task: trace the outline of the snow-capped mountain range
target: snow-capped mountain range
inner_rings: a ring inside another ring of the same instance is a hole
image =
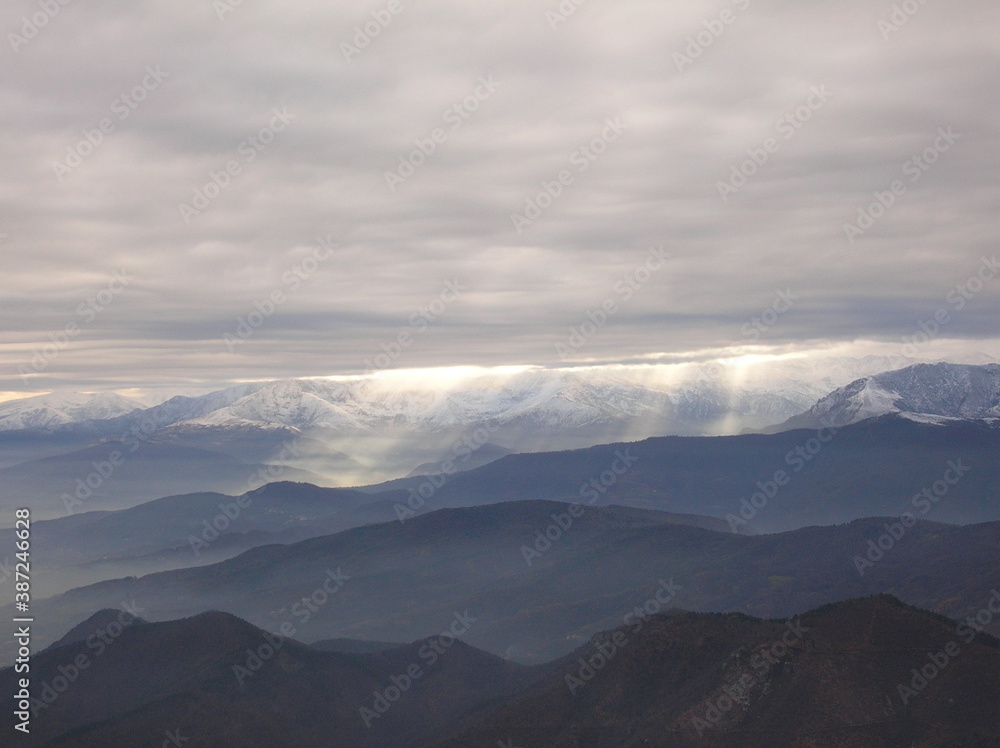
[[[483,426],[526,434],[533,430],[545,433],[584,431],[590,436],[635,437],[669,434],[727,434],[781,424],[781,429],[829,422],[839,426],[884,413],[901,412],[958,418],[997,417],[1000,364],[916,364],[903,357],[871,357],[856,359],[780,359],[748,363],[734,362],[713,367],[629,367],[557,370],[530,368],[514,370],[428,371],[418,377],[387,374],[373,377],[286,380],[240,384],[196,397],[175,397],[151,408],[111,392],[92,395],[56,393],[0,403],[0,430],[95,430],[109,435],[139,429],[145,436],[162,432],[275,430],[288,429],[350,435],[467,430]]]
[[[829,394],[804,413],[790,419],[777,428],[817,428],[821,426],[844,426],[874,417],[897,413],[914,420],[933,422],[950,419],[1000,419],[1000,364],[974,365],[937,363],[920,364],[859,379]]]
[[[126,415],[146,407],[143,403],[111,392],[92,394],[69,392],[65,393],[53,393],[0,403],[0,431],[12,431],[24,429],[55,429],[61,426],[92,420],[106,420]]]
[[[389,430],[424,431],[467,429],[486,424],[558,431],[615,427],[643,436],[669,434],[723,434],[763,428],[801,413],[831,392],[859,379],[912,365],[913,361],[904,357],[870,357],[859,359],[790,359],[707,367],[681,367],[676,370],[634,367],[561,370],[532,369],[499,373],[488,370],[437,382],[432,375],[416,381],[391,376],[338,380],[289,380],[245,386],[243,393],[233,388],[206,396],[214,400],[204,414],[174,421],[175,428],[260,428],[327,429],[342,433],[371,433]]]
[[[58,429],[94,419],[112,421],[112,430],[144,423],[143,431],[169,429],[320,429],[359,434],[396,429],[426,431],[469,428],[482,424],[531,426],[549,429],[573,429],[632,424],[652,433],[702,434],[731,433],[774,424],[804,411],[827,393],[860,377],[913,363],[903,357],[869,357],[862,359],[787,359],[715,366],[631,367],[555,370],[530,368],[513,371],[478,370],[458,376],[431,372],[418,379],[387,374],[373,377],[289,380],[241,384],[197,397],[175,397],[151,408],[110,393],[90,396],[53,394],[0,404],[0,432],[21,429]]]
[[[428,471],[459,455],[470,465],[469,453],[488,443],[499,453],[562,450],[663,435],[716,435],[845,424],[888,413],[903,413],[917,420],[1000,417],[1000,365],[916,364],[901,357],[816,359],[798,358],[730,362],[712,366],[478,370],[387,373],[372,377],[243,383],[196,397],[177,396],[150,408],[116,394],[54,394],[0,403],[0,464],[10,465],[80,449],[104,441],[150,441],[222,453],[238,460],[286,464],[326,477],[331,485],[358,485],[405,476],[418,466]],[[299,443],[302,453],[292,459],[282,452],[291,439]]]

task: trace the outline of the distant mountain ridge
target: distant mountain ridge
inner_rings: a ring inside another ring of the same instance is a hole
[[[341,488],[323,488],[304,483],[275,482],[238,496],[205,492],[160,498],[125,510],[84,512],[51,520],[35,521],[32,526],[32,545],[35,555],[34,598],[40,598],[103,580],[205,564],[228,558],[259,545],[293,542],[383,520],[393,512],[389,500],[404,501],[406,493],[371,495]],[[14,547],[15,530],[0,528],[0,547]]]
[[[87,407],[54,415],[25,399],[0,405],[0,468],[82,450],[106,440],[159,443],[219,452],[246,463],[284,463],[318,475],[325,485],[360,486],[423,472],[437,473],[449,454],[462,459],[461,470],[484,460],[485,452],[470,461],[469,454],[488,442],[492,449],[528,452],[578,448],[663,435],[720,435],[764,428],[802,412],[832,390],[864,376],[912,363],[908,358],[871,356],[866,358],[786,359],[643,367],[543,368],[442,370],[413,373],[387,371],[371,377],[244,382],[196,397],[177,396],[152,407],[136,409],[121,401],[111,410],[100,395]],[[292,443],[302,447],[291,461],[280,454]],[[162,484],[158,490],[160,496],[181,492],[176,485]]]
[[[110,392],[88,394],[69,392],[42,395],[0,403],[0,431],[11,431],[27,429],[54,429],[90,420],[108,420],[124,416],[147,407],[142,402]]]
[[[420,429],[447,429],[489,422],[504,424],[519,422],[570,428],[620,421],[651,419],[695,430],[734,414],[766,424],[769,419],[798,413],[832,388],[866,374],[884,371],[911,362],[903,357],[870,357],[859,359],[793,360],[741,365],[723,364],[707,370],[694,364],[663,381],[638,369],[629,371],[529,369],[514,373],[481,372],[447,385],[434,382],[432,373],[424,383],[398,385],[381,379],[304,379],[240,384],[197,397],[175,397],[131,417],[120,402],[119,411],[89,412],[51,422],[26,423],[1,419],[6,407],[12,414],[28,406],[30,400],[62,397],[57,394],[0,404],[0,431],[22,428],[61,428],[90,420],[109,420],[108,433],[116,433],[143,422],[155,431],[178,426],[190,427],[330,429],[362,432],[399,425]]]
[[[757,532],[773,532],[806,526],[842,523],[869,516],[897,516],[905,510],[938,521],[961,524],[1000,520],[1000,460],[1000,424],[984,420],[950,420],[940,425],[920,423],[892,413],[842,427],[832,436],[801,429],[768,434],[710,437],[655,437],[636,442],[601,445],[585,449],[512,455],[456,475],[422,502],[414,500],[420,511],[528,499],[607,503],[723,518],[734,516],[737,526]],[[964,459],[961,479],[923,513],[914,506],[913,497],[942,478],[949,463]],[[618,475],[602,474],[615,464],[617,453],[628,454],[632,464]]]
[[[160,442],[129,442],[106,441],[66,454],[52,456],[0,469],[0,482],[4,489],[0,495],[0,511],[4,512],[18,506],[31,506],[33,519],[44,520],[87,511],[121,509],[167,495],[208,491],[237,494],[259,487],[279,476],[284,479],[316,484],[323,482],[319,476],[299,468],[244,461],[216,451]],[[165,494],[160,488],[164,486],[171,487]]]
[[[262,546],[220,563],[92,584],[34,603],[36,643],[46,645],[93,611],[136,600],[143,618],[152,621],[213,609],[224,610],[273,631],[292,621],[303,639],[358,638],[382,641],[408,641],[429,635],[456,611],[470,610],[478,620],[467,641],[497,654],[514,651],[521,662],[541,662],[566,652],[594,632],[607,627],[664,585],[675,585],[669,607],[708,611],[725,610],[781,618],[823,604],[871,593],[889,592],[912,604],[960,617],[975,613],[997,585],[1000,522],[960,527],[922,521],[902,532],[901,539],[859,571],[858,558],[869,559],[870,550],[899,518],[872,518],[834,527],[812,527],[774,535],[746,536],[691,525],[698,519],[622,507],[588,507],[574,518],[567,503],[520,501],[472,508],[441,510],[400,523],[393,521],[283,545]],[[332,574],[347,580],[329,603],[309,616],[301,606]],[[9,604],[0,613],[14,614]]]
[[[1000,419],[1000,364],[971,365],[944,363],[920,364],[859,379],[827,395],[804,413],[793,417],[769,431],[797,428],[819,428],[823,426],[844,426],[870,418],[896,413],[918,420],[937,422],[946,419]]]
[[[20,472],[46,482],[47,466],[36,461],[64,454],[70,463],[74,454],[108,441],[202,450],[247,464],[277,464],[300,470],[298,478],[330,486],[363,486],[409,476],[447,472],[450,466],[464,472],[506,452],[530,453],[565,450],[665,436],[713,436],[819,427],[824,422],[842,425],[894,413],[936,423],[950,418],[983,420],[1000,414],[998,365],[920,364],[886,370],[912,361],[898,357],[869,357],[862,359],[793,359],[679,370],[668,376],[665,370],[525,370],[512,373],[487,370],[466,374],[429,374],[424,380],[386,377],[334,380],[314,379],[245,383],[197,397],[176,397],[151,408],[134,410],[108,418],[90,417],[129,410],[133,404],[95,399],[57,417],[23,400],[6,403],[8,419],[0,418],[0,469],[26,464]],[[167,480],[141,494],[146,498],[203,489],[230,491],[217,482],[196,487]],[[32,422],[36,427],[11,429]],[[67,421],[75,411],[81,420]]]

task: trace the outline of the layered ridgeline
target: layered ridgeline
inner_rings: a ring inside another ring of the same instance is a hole
[[[36,599],[103,580],[207,564],[229,558],[256,546],[293,542],[381,521],[392,514],[395,503],[407,500],[405,491],[397,490],[373,495],[350,489],[318,487],[307,483],[277,482],[236,496],[207,492],[165,497],[124,510],[83,512],[51,520],[35,521],[31,527],[34,569],[32,592]],[[0,547],[14,548],[15,530],[0,529]]]
[[[167,495],[211,491],[237,495],[268,482],[281,479],[323,484],[324,479],[317,474],[281,463],[252,462],[213,450],[151,441],[133,441],[108,441],[80,450],[27,462],[0,469],[0,480],[5,488],[0,498],[0,512],[8,513],[17,507],[30,506],[33,518],[40,520],[52,519],[90,511],[107,511],[131,506]]]
[[[468,613],[478,621],[465,638],[472,645],[525,662],[540,662],[561,655],[597,631],[620,624],[629,613],[655,595],[661,610],[737,611],[759,616],[791,616],[822,604],[873,593],[890,592],[909,603],[958,617],[974,614],[999,584],[1000,523],[956,527],[923,521],[910,524],[895,518],[874,518],[834,527],[812,527],[779,534],[754,536],[729,533],[723,522],[620,507],[593,507],[538,501],[522,501],[471,508],[442,510],[408,520],[367,526],[287,545],[262,546],[225,561],[205,566],[98,583],[34,603],[36,644],[46,645],[95,610],[127,606],[148,620],[162,620],[213,609],[224,610],[274,632],[290,624],[296,637],[306,641],[339,638],[410,641],[432,634],[457,612]]]
[[[107,441],[165,444],[217,452],[245,462],[281,462],[323,476],[328,485],[358,485],[406,475],[422,463],[437,462],[459,450],[483,445],[483,437],[501,448],[522,451],[573,448],[656,435],[737,433],[778,423],[805,410],[830,391],[856,379],[910,363],[908,359],[871,357],[863,359],[789,360],[740,365],[564,370],[523,369],[435,371],[418,378],[386,372],[374,377],[245,383],[197,397],[176,396],[153,407],[136,409],[132,401],[107,402],[112,396],[95,396],[89,407],[70,407],[60,393],[0,404],[0,467],[76,451]],[[160,484],[158,494],[142,496],[150,498],[192,490],[230,490],[216,484],[185,488]],[[292,442],[298,446],[297,454],[279,461],[278,454]]]
[[[511,455],[474,470],[455,475],[444,483],[426,478],[392,486],[408,490],[407,502],[396,509],[401,517],[446,506],[462,506],[527,499],[552,499],[594,504],[615,504],[725,518],[733,529],[743,532],[771,532],[818,524],[842,523],[869,516],[899,516],[907,512],[917,518],[954,523],[969,523],[1000,520],[1000,460],[1000,424],[981,420],[925,424],[897,415],[887,415],[838,429],[786,431],[778,434],[719,437],[663,437],[562,452]]]
[[[36,510],[33,537],[38,568],[35,596],[42,597],[103,580],[193,566],[223,560],[260,545],[294,542],[368,524],[406,521],[438,509],[518,501],[559,500],[593,508],[612,504],[670,512],[679,521],[712,529],[750,534],[848,522],[871,516],[961,524],[1000,520],[1000,465],[995,458],[1000,445],[1000,428],[985,422],[919,423],[891,414],[833,431],[803,431],[715,438],[670,437],[563,452],[510,455],[466,472],[412,477],[361,489],[322,488],[305,483],[280,482],[235,495],[204,491],[159,499],[114,512],[84,511],[42,522]],[[0,541],[13,548],[13,530],[0,530]]]
[[[693,382],[647,382],[609,378],[607,374],[533,371],[460,380],[453,386],[394,388],[376,379],[339,382],[308,380],[244,385],[197,398],[175,398],[158,406],[109,419],[58,424],[49,429],[2,430],[4,406],[14,425],[24,423],[11,413],[29,406],[15,402],[0,405],[0,467],[5,490],[0,506],[31,505],[40,520],[71,511],[119,509],[164,496],[205,490],[237,495],[273,480],[296,480],[322,485],[368,485],[381,478],[473,470],[512,452],[548,451],[667,434],[732,433],[747,427],[746,413],[757,412],[757,425],[779,421],[814,406],[772,431],[863,423],[892,415],[907,421],[972,428],[997,424],[999,365],[922,364],[857,380],[832,394],[790,376],[762,383],[751,377],[737,390],[721,376]],[[762,473],[736,454],[743,476],[766,482],[781,468],[792,476],[812,461],[819,448],[806,437],[797,437],[810,454],[778,455],[774,469]],[[756,455],[761,444],[781,445],[785,442],[695,440],[682,447],[700,460],[745,447]],[[676,511],[713,514],[719,482],[712,479],[700,483],[707,506],[661,507]],[[800,520],[826,522],[892,511],[887,508],[838,515],[836,499],[828,516],[806,509]],[[570,494],[542,493],[544,478],[529,486],[532,498],[568,498]],[[843,474],[874,484],[882,473],[850,469]],[[954,513],[947,521],[973,521],[983,515]],[[695,487],[688,482],[680,499],[691,505]],[[823,381],[852,373],[858,366],[837,369]],[[747,489],[725,482],[725,491],[743,495]],[[653,486],[649,498],[663,498],[662,486]],[[700,480],[682,463],[677,469]],[[406,482],[377,489],[406,488]],[[778,408],[781,397],[795,402]],[[735,472],[721,464],[723,476]]]
[[[623,746],[669,746],[673,748],[811,748],[815,746],[855,746],[871,748],[978,746],[983,748],[1000,746],[1000,685],[1000,643],[887,597],[837,603],[789,621],[764,621],[737,615],[653,617],[606,634],[555,664],[557,671],[508,702],[487,707],[463,721],[455,737],[437,744],[438,748],[494,748],[498,734],[509,741],[500,745],[612,748]]]
[[[291,745],[351,748],[461,748],[666,745],[680,747],[759,748],[857,745],[872,748],[976,746],[990,748],[1000,745],[1000,652],[997,641],[886,596],[838,603],[789,620],[763,620],[736,614],[648,614],[604,632],[561,659],[542,666],[522,667],[466,645],[463,639],[478,623],[454,618],[435,635],[412,643],[368,654],[321,651],[218,611],[164,623],[134,622],[112,628],[106,611],[85,622],[61,645],[35,656],[32,667],[37,689],[23,703],[33,715],[31,744],[70,748],[101,748],[124,745],[146,748],[178,743],[195,748],[234,745],[250,748]],[[9,703],[18,704],[14,669],[0,671],[0,691]],[[11,735],[16,717],[9,708],[0,715],[0,729]]]
[[[398,519],[438,508],[527,499],[565,500],[601,504],[610,503],[729,519],[747,531],[772,531],[908,512],[936,521],[967,523],[1000,519],[1000,508],[994,499],[1000,489],[1000,465],[994,457],[1000,444],[1000,425],[994,420],[949,420],[939,424],[918,422],[895,413],[841,428],[725,437],[663,437],[560,452],[512,454],[473,468],[475,451],[462,442],[459,453],[422,469],[438,476],[405,478],[359,489],[376,503],[401,490],[408,498],[401,502],[395,496],[380,509],[373,508],[367,521]],[[154,493],[161,484],[182,486],[181,493],[213,491],[237,496],[275,479],[317,483],[317,477],[284,465],[245,464],[220,453],[148,443],[104,479],[99,474],[111,445],[0,470],[7,489],[0,506],[31,505],[37,520],[100,509],[121,509],[167,494]],[[83,487],[82,499],[75,494],[83,474],[96,488]]]

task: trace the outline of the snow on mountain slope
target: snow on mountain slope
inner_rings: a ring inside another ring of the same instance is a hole
[[[305,380],[284,380],[266,384],[224,406],[214,410],[206,415],[185,421],[187,425],[234,427],[253,425],[264,427],[287,427],[298,428],[323,427],[337,429],[364,429],[364,425],[340,406],[343,401],[341,388],[328,382]]]
[[[336,380],[287,380],[261,384],[232,402],[179,423],[178,427],[333,429],[345,433],[369,433],[389,428],[412,430],[441,430],[473,427],[480,424],[515,425],[525,428],[578,429],[647,424],[651,433],[735,433],[747,427],[760,428],[802,412],[823,395],[861,375],[880,372],[906,358],[871,357],[859,359],[769,361],[758,364],[725,365],[706,374],[702,367],[691,365],[666,374],[655,367],[562,370],[528,369],[514,372],[478,371],[458,379],[435,381],[432,374],[412,382],[389,372],[384,376]]]
[[[0,431],[11,431],[23,429],[50,429],[67,424],[90,420],[105,420],[122,416],[145,407],[141,402],[112,393],[87,394],[71,392],[67,393],[54,393],[0,403]]]
[[[1000,417],[1000,364],[977,365],[936,363],[920,364],[859,379],[827,395],[806,412],[785,422],[779,429],[800,428],[815,428],[823,425],[840,426],[891,413],[900,413],[931,423],[938,419],[983,419]]]
[[[405,431],[422,433],[474,428],[487,423],[526,432],[532,429],[627,433],[635,438],[655,434],[737,433],[781,422],[805,411],[838,387],[846,390],[839,418],[850,421],[900,409],[894,403],[903,390],[883,373],[914,363],[905,357],[869,357],[861,358],[736,359],[713,366],[698,365],[598,367],[554,370],[537,368],[448,370],[431,370],[415,373],[385,372],[369,377],[243,383],[197,397],[175,397],[151,408],[137,410],[139,403],[114,395],[51,395],[0,404],[0,430],[31,428],[58,429],[95,418],[82,428],[109,434],[138,432],[146,436],[161,430],[205,430],[261,431],[322,429],[347,436]],[[938,412],[915,401],[903,409],[924,413]],[[952,415],[946,407],[940,415]]]
[[[552,375],[530,372],[508,379],[487,375],[456,388],[396,387],[377,380],[334,381],[312,380],[288,380],[270,383],[225,407],[204,416],[186,421],[183,426],[241,427],[252,424],[264,427],[287,427],[302,429],[321,427],[347,431],[363,432],[386,427],[445,429],[486,422],[507,423],[526,420],[553,426],[577,427],[635,417],[651,412],[661,413],[672,405],[667,394],[644,386],[612,381],[588,381],[578,375],[562,372]]]

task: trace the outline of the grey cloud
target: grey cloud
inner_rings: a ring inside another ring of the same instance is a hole
[[[873,340],[890,350],[995,248],[997,221],[999,11],[992,3],[927,4],[886,42],[877,25],[893,4],[753,2],[681,73],[673,60],[728,6],[593,0],[553,30],[545,16],[558,2],[403,2],[403,10],[349,62],[341,50],[385,3],[244,3],[220,20],[211,5],[147,1],[68,5],[16,53],[9,49],[0,87],[3,171],[0,181],[0,244],[5,280],[0,360],[9,389],[209,381],[352,372],[453,277],[470,289],[407,353],[398,365],[559,363],[553,345],[606,297],[652,245],[664,245],[672,258],[592,339],[582,356],[610,363],[731,345],[741,326],[783,287],[800,291],[802,300],[766,337],[770,346],[810,346]],[[29,383],[15,377],[18,366],[121,266],[137,279],[48,369]],[[326,235],[341,247],[235,355],[220,349],[221,335],[274,289],[289,291],[281,276]],[[901,175],[904,163],[950,125],[962,136],[855,245],[847,241],[842,227]],[[1000,285],[988,285],[941,333],[977,350],[994,337]],[[108,116],[115,129],[60,183],[51,165]],[[716,186],[769,137],[780,149],[724,203]],[[186,224],[178,209],[233,159],[241,170],[201,214]],[[510,220],[566,169],[573,181],[520,235]],[[384,177],[437,128],[447,137],[394,192]],[[834,95],[785,141],[775,124],[824,84]],[[122,120],[113,103],[157,64],[170,75]],[[499,87],[453,130],[444,113],[473,90],[480,76],[493,76]],[[579,150],[600,135],[608,117],[620,117],[628,129],[582,171]],[[237,149],[270,122],[277,107],[296,117],[250,160]],[[21,2],[0,12],[0,29],[14,31],[37,4]]]

